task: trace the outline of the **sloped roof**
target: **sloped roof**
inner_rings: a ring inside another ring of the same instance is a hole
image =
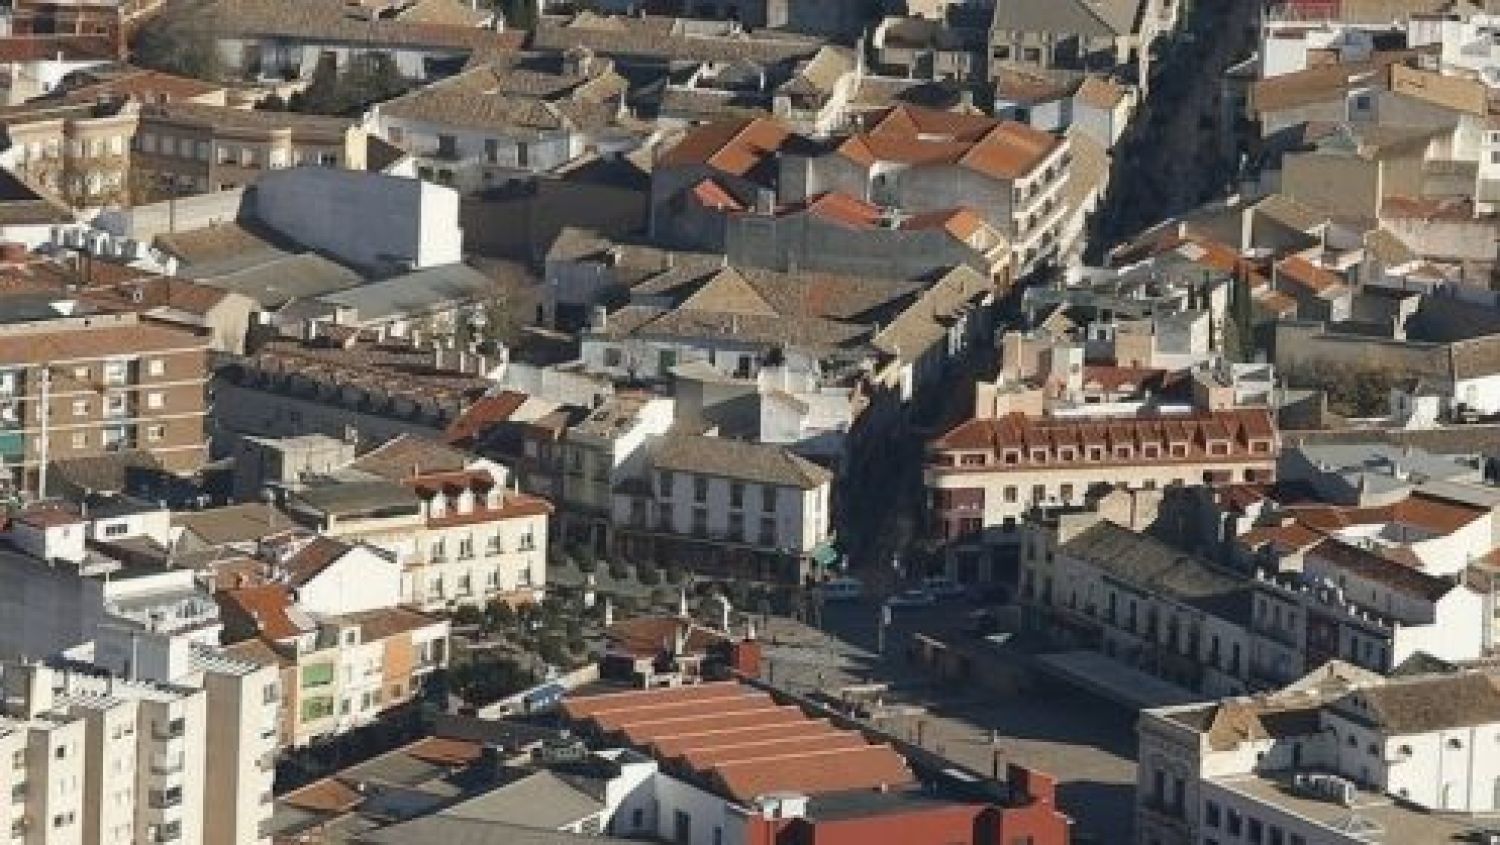
[[[722,477],[762,484],[812,489],[829,483],[833,477],[830,471],[780,446],[696,435],[667,434],[660,438],[653,451],[653,464],[657,469],[677,471]]]
[[[657,164],[667,166],[704,165],[732,175],[743,176],[782,146],[792,133],[777,122],[767,118],[751,118],[715,122],[693,129],[661,157]]]
[[[1089,38],[1127,35],[1139,29],[1143,0],[1003,0],[995,4],[992,30],[1028,33],[1045,32]]]
[[[1445,729],[1500,723],[1500,690],[1493,679],[1485,674],[1472,672],[1455,676],[1394,682],[1361,689],[1347,695],[1340,701],[1348,706],[1345,712],[1368,713],[1375,724],[1396,735],[1422,734]]]

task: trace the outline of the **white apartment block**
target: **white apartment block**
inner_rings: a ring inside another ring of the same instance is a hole
[[[217,656],[206,669],[204,687],[121,679],[85,665],[49,665],[13,662],[0,667],[6,700],[0,714],[0,750],[9,762],[0,783],[9,786],[8,841],[30,843],[198,843],[222,845],[268,841],[261,831],[271,815],[272,742],[265,734],[265,712],[253,712],[254,705],[276,689],[274,676]],[[235,708],[223,706],[227,698],[236,698]]]
[[[1137,842],[1141,845],[1351,845],[1475,841],[1474,831],[1486,829],[1500,805],[1500,758],[1489,751],[1500,741],[1500,691],[1493,676],[1474,672],[1388,680],[1337,662],[1276,694],[1145,711],[1138,725],[1140,765],[1137,788]]]
[[[448,471],[420,471],[397,480],[355,477],[358,473],[342,473],[336,478],[295,491],[288,506],[296,518],[324,535],[369,544],[390,553],[401,568],[399,602],[429,609],[484,603],[500,598],[521,601],[536,601],[546,585],[546,553],[551,504],[542,499],[506,489],[504,468],[481,461],[470,468]],[[392,606],[395,600],[371,606]]]

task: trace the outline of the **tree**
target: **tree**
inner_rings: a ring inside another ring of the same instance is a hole
[[[138,31],[133,48],[135,62],[144,67],[184,76],[210,80],[222,80],[226,73],[216,38],[217,5],[209,0],[173,0]]]
[[[304,113],[344,116],[353,116],[362,113],[373,103],[382,102],[399,96],[408,90],[409,84],[401,75],[393,59],[388,55],[380,53],[352,55],[341,72],[333,62],[319,62],[306,89],[293,95],[287,105],[291,110]]]

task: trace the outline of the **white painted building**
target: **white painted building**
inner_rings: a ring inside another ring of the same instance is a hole
[[[1146,711],[1138,724],[1140,769],[1137,787],[1137,842],[1141,845],[1280,843],[1284,845],[1352,845],[1371,842],[1408,843],[1463,840],[1500,807],[1500,759],[1487,752],[1500,738],[1500,686],[1487,674],[1430,675],[1388,680],[1336,662],[1276,694]]]
[[[653,440],[640,475],[617,486],[612,500],[616,545],[637,559],[675,561],[706,570],[721,568],[748,576],[800,579],[830,539],[832,473],[782,447],[706,436],[667,434]]]
[[[454,190],[425,182],[371,172],[310,166],[266,171],[256,181],[254,208],[255,218],[302,245],[354,266],[386,271],[414,271],[462,262],[463,231],[459,223],[459,196]]]

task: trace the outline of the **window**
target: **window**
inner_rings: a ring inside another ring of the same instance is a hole
[[[484,151],[485,161],[490,164],[494,164],[498,163],[499,155],[499,144],[497,139],[485,139],[484,144]]]
[[[72,414],[76,417],[86,417],[89,413],[89,402],[85,399],[75,399],[72,403]]]
[[[776,543],[776,520],[772,517],[764,517],[760,520],[759,537],[758,541],[760,546],[774,546]]]
[[[729,514],[728,522],[730,539],[743,542],[747,539],[745,529],[745,521],[743,513],[733,512]]]
[[[439,539],[434,541],[430,545],[430,553],[429,557],[432,562],[443,562],[446,558],[445,540]]]
[[[769,485],[763,485],[761,488],[761,510],[764,512],[774,512],[776,509],[776,488]]]
[[[458,551],[458,558],[463,561],[474,558],[473,542],[472,537],[464,537],[459,540]]]
[[[161,409],[164,405],[164,394],[159,392],[152,392],[147,394],[147,407],[153,409]]]
[[[730,488],[730,503],[732,508],[742,508],[744,500],[744,483],[736,481],[731,483]]]
[[[1240,836],[1242,831],[1242,818],[1237,810],[1229,809],[1226,816],[1227,822],[1227,832],[1232,836]]]
[[[1249,818],[1247,826],[1247,841],[1253,845],[1262,845],[1264,832],[1262,823],[1259,819]]]
[[[1003,499],[1005,503],[1014,503],[1017,501],[1018,491],[1016,486],[1006,486],[1003,491]]]
[[[71,445],[73,449],[84,449],[88,447],[88,437],[87,433],[81,432],[76,432],[71,435]]]
[[[156,358],[147,360],[147,371],[150,376],[162,376],[165,372],[165,363],[164,359]]]
[[[703,477],[696,477],[693,479],[694,493],[694,500],[698,502],[706,502],[708,484],[707,479]]]
[[[1211,800],[1205,803],[1204,822],[1207,827],[1217,829],[1220,825],[1221,810],[1219,805],[1215,802]]]
[[[103,532],[106,537],[118,537],[127,534],[129,529],[128,523],[121,522],[105,524]]]
[[[155,442],[164,439],[164,425],[151,425],[146,428],[146,436],[148,441]]]
[[[319,164],[324,167],[338,167],[338,158],[336,153],[323,152],[319,154],[318,159]]]
[[[694,508],[692,512],[692,525],[691,529],[693,534],[699,536],[705,536],[707,533],[707,510],[703,508]]]
[[[674,481],[673,474],[669,471],[659,471],[657,476],[658,482],[658,495],[662,498],[670,498],[672,494],[673,483]]]

